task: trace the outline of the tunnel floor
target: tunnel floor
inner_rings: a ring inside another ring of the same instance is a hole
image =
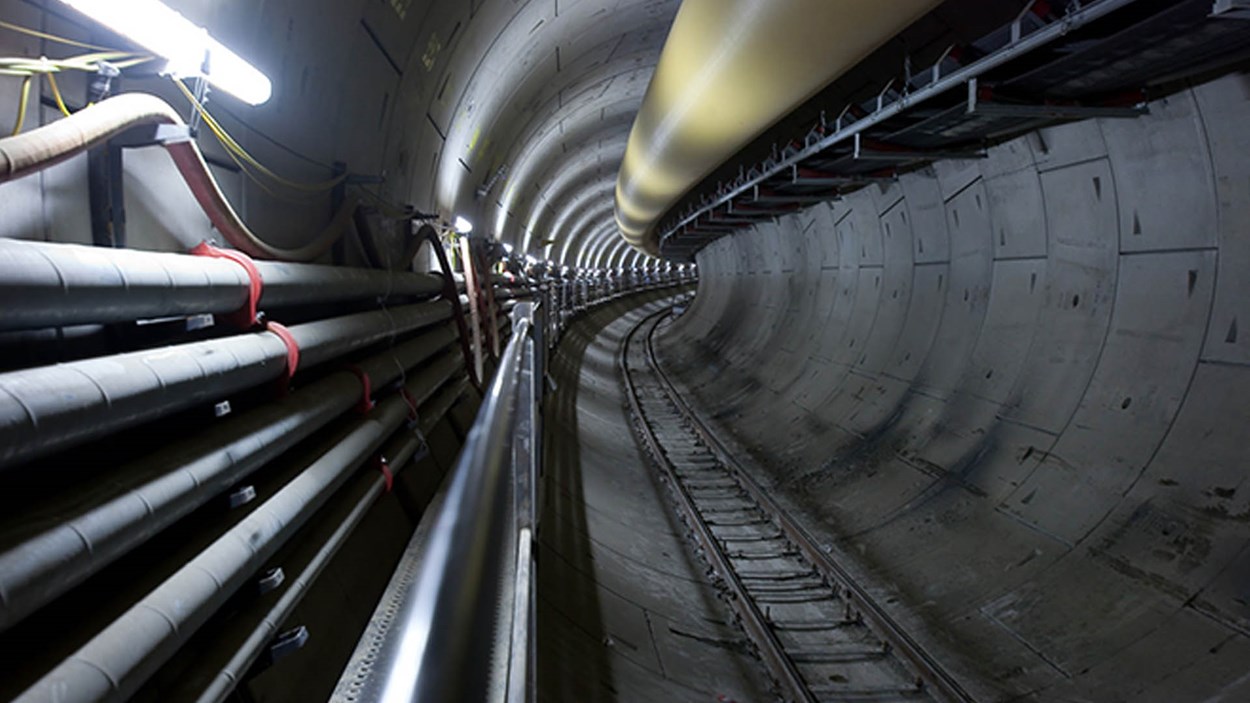
[[[628,331],[648,315],[672,303],[670,294],[649,294],[602,307],[570,324],[549,365],[556,389],[548,398],[546,412],[547,446],[539,559],[539,698],[548,701],[770,701],[768,683],[742,632],[732,624],[732,612],[720,600],[706,573],[706,566],[695,556],[662,485],[631,431],[617,362]]]

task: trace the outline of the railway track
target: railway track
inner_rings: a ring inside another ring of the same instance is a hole
[[[776,683],[781,698],[798,703],[831,703],[837,701],[968,701],[972,700],[948,674],[880,609],[854,581],[733,461],[678,395],[655,361],[651,338],[668,309],[649,316],[628,333],[621,359],[622,374],[635,430],[672,489],[676,506],[725,591],[740,623]]]

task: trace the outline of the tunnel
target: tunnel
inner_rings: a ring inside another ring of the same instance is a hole
[[[18,701],[443,702],[1250,701],[1250,449],[1250,270],[1250,2],[1228,0],[0,0],[0,699]]]

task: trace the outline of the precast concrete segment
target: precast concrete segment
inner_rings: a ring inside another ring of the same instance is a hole
[[[458,31],[453,45],[448,34],[440,32],[439,41],[448,41],[443,53],[437,90],[424,107],[431,128],[414,150],[415,162],[434,163],[432,177],[414,179],[412,186],[417,201],[428,201],[439,211],[462,212],[493,227],[497,221],[496,198],[478,199],[475,192],[501,167],[520,167],[521,150],[539,133],[562,122],[573,104],[594,101],[603,92],[634,95],[636,105],[642,90],[612,76],[653,65],[666,26],[677,8],[676,0],[642,3],[612,3],[606,2],[489,4],[476,8],[445,1],[427,3],[432,12],[449,17]],[[413,51],[407,74],[424,80],[430,70],[421,50]],[[577,131],[579,119],[562,124],[562,128]],[[531,189],[536,181],[527,179],[517,187]],[[598,119],[598,114],[586,114],[588,121]],[[611,21],[603,20],[610,10]],[[616,162],[607,165],[614,172]]]
[[[986,160],[942,162],[709,245],[698,255],[700,289],[690,308],[656,342],[663,369],[773,495],[880,593],[895,619],[947,664],[975,698],[1227,700],[1250,696],[1249,491],[1245,489],[1250,348],[1238,327],[1250,314],[1246,283],[1250,258],[1250,137],[1236,127],[1250,117],[1245,75],[1231,75],[1150,103],[1151,116],[1129,121],[1092,120],[1043,130],[991,148]]]
[[[674,519],[663,488],[629,430],[616,360],[628,330],[645,316],[666,306],[672,294],[661,291],[625,297],[585,313],[568,326],[550,361],[555,390],[545,402],[546,460],[539,552],[539,697],[544,700],[690,701],[727,700],[769,700],[768,684],[757,662],[746,654],[746,643],[685,540],[683,527]]]

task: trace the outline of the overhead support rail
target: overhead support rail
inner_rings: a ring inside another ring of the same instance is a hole
[[[740,168],[737,176],[660,223],[660,253],[671,261],[688,261],[707,244],[729,233],[829,200],[872,183],[893,180],[899,172],[937,160],[981,158],[989,143],[1049,125],[1088,118],[1133,118],[1147,113],[1145,88],[1158,82],[1219,65],[1250,45],[1250,31],[1227,10],[1228,2],[1189,0],[1168,4],[1128,0],[1041,2],[1033,0],[1010,23],[967,47],[949,47],[927,70],[904,69],[905,79],[892,79],[873,99],[846,106],[835,118],[823,113],[803,137],[773,147],[770,157],[751,168]]]

